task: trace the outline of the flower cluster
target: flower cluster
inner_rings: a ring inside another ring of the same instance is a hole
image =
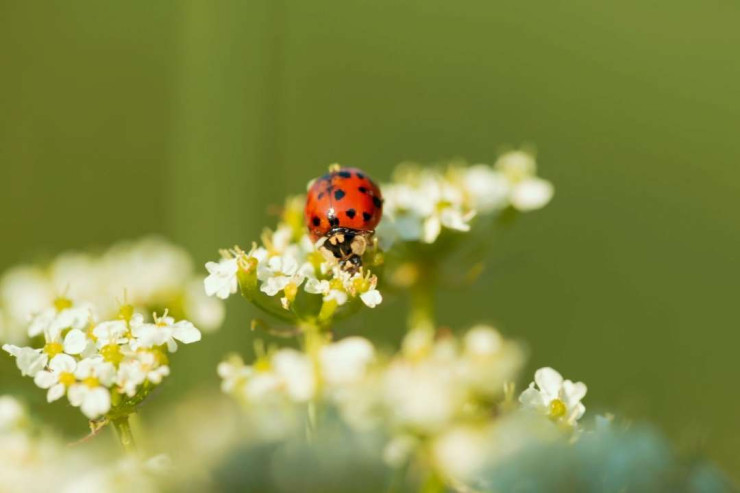
[[[225,299],[240,288],[243,295],[262,309],[280,318],[292,321],[310,319],[326,320],[332,317],[339,308],[351,305],[357,300],[369,307],[374,307],[381,303],[382,297],[377,288],[377,278],[367,267],[353,274],[342,271],[336,263],[332,263],[319,253],[305,231],[302,220],[302,197],[295,197],[286,202],[282,220],[274,231],[267,230],[263,233],[260,246],[255,244],[248,253],[237,247],[222,251],[221,261],[207,263],[206,268],[209,274],[204,281],[206,295]],[[366,265],[373,265],[372,252],[368,252]]]
[[[70,403],[92,421],[107,416],[127,416],[169,372],[167,353],[176,351],[178,342],[187,344],[201,340],[201,333],[190,321],[177,321],[166,314],[149,323],[129,305],[121,306],[117,318],[99,322],[91,304],[75,304],[67,298],[57,298],[54,307],[40,312],[32,318],[28,330],[29,338],[43,337],[42,347],[22,347],[6,344],[2,348],[16,359],[16,363],[22,374],[33,378],[36,386],[47,390],[47,400],[52,403],[66,395]]]
[[[429,467],[452,479],[464,480],[492,454],[486,440],[490,435],[501,432],[497,425],[505,416],[522,415],[514,420],[529,419],[543,429],[542,436],[558,436],[576,429],[585,409],[581,401],[587,391],[584,384],[564,381],[556,371],[548,368],[538,370],[535,377],[539,389],[531,387],[520,395],[521,406],[517,406],[513,394],[513,384],[523,363],[523,353],[518,344],[505,339],[492,327],[480,325],[472,328],[460,339],[447,332],[436,333],[424,330],[412,330],[404,339],[401,352],[391,357],[378,353],[370,341],[360,337],[349,337],[336,342],[323,341],[313,352],[285,348],[261,354],[252,365],[245,365],[239,357],[233,356],[219,365],[223,391],[237,398],[249,415],[266,417],[272,423],[260,422],[254,427],[280,429],[284,432],[294,427],[294,415],[285,410],[309,403],[336,409],[346,425],[358,432],[373,430],[388,438],[383,456],[390,467],[401,467],[412,462],[425,460],[425,451],[432,450],[435,460]],[[282,417],[284,421],[275,423],[276,417]]]
[[[64,493],[102,491],[136,491],[141,493],[158,491],[155,479],[166,467],[166,457],[158,456],[144,462],[131,458],[120,459],[88,450],[82,447],[72,447],[62,442],[46,428],[35,425],[21,402],[9,395],[1,395],[0,400],[0,492],[45,492],[53,489]]]
[[[117,243],[99,255],[77,252],[63,253],[47,263],[35,265],[21,265],[8,270],[0,279],[0,341],[15,344],[27,343],[26,329],[29,317],[52,306],[55,299],[60,296],[79,302],[83,300],[94,304],[102,317],[111,318],[115,316],[121,301],[134,306],[137,310],[147,313],[167,307],[174,315],[191,320],[204,330],[215,330],[221,326],[225,313],[223,304],[219,300],[207,297],[203,292],[200,277],[196,276],[192,259],[185,250],[157,237],[149,237],[137,241]]]
[[[458,163],[451,163],[445,169],[423,168],[409,164],[400,167],[395,174],[393,182],[382,186],[384,200],[384,218],[378,229],[381,244],[385,249],[397,241],[417,241],[428,244],[436,242],[443,229],[467,233],[471,228],[471,222],[475,217],[488,215],[512,207],[519,211],[529,211],[543,207],[551,200],[554,190],[551,183],[536,176],[536,163],[532,154],[522,151],[514,151],[502,155],[494,165],[479,164],[468,166]]]

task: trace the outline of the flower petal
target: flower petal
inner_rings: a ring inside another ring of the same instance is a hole
[[[202,340],[201,339],[201,333],[190,321],[180,321],[172,326],[172,336],[179,341],[188,344]]]
[[[562,386],[563,379],[560,373],[549,367],[545,367],[537,370],[535,373],[534,379],[541,392],[543,393],[548,401],[558,397]]]
[[[85,349],[87,345],[87,338],[84,332],[78,329],[73,329],[68,332],[64,339],[63,345],[65,353],[76,355],[82,353]]]

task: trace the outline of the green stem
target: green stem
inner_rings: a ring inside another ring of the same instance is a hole
[[[425,276],[418,281],[411,290],[411,303],[408,321],[408,329],[412,330],[416,329],[429,330],[433,331],[436,327],[435,312],[435,290],[436,284],[433,276]]]
[[[301,326],[304,336],[304,349],[313,364],[315,386],[314,393],[314,397],[310,402],[307,409],[308,414],[307,429],[307,435],[310,440],[313,437],[317,430],[321,406],[320,402],[322,391],[322,380],[320,364],[320,352],[322,347],[326,341],[326,335],[318,324],[312,323],[306,323]]]
[[[128,415],[111,420],[120,442],[127,454],[136,455],[137,451],[133,435],[129,421]]]

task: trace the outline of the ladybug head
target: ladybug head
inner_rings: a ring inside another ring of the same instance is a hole
[[[367,237],[369,233],[345,228],[334,228],[324,237],[319,240],[317,247],[326,259],[333,262],[338,262],[341,269],[351,273],[357,272],[362,265],[362,257],[367,247],[368,242]]]

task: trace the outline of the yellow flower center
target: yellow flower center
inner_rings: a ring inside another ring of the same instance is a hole
[[[555,399],[550,402],[549,409],[549,416],[553,419],[557,419],[565,416],[567,412],[567,408],[565,404],[561,399]]]
[[[100,353],[102,355],[104,360],[109,362],[117,366],[123,359],[124,356],[121,352],[120,347],[116,344],[109,344],[101,348]]]
[[[364,293],[370,289],[371,283],[367,278],[358,276],[353,281],[353,287],[356,292],[360,293]]]
[[[72,301],[70,299],[63,297],[57,297],[53,302],[55,309],[59,312],[72,307],[73,305]]]
[[[255,362],[253,366],[254,369],[259,372],[265,372],[270,370],[270,364],[268,359],[266,358],[260,358],[255,361]]]
[[[44,347],[43,351],[48,355],[50,359],[59,354],[63,352],[63,344],[56,342],[50,342],[52,343],[47,343]]]
[[[68,387],[69,386],[75,383],[76,380],[75,375],[69,372],[61,372],[58,377],[58,382]]]
[[[91,376],[84,379],[83,382],[86,385],[90,388],[94,388],[99,386],[100,384],[99,380],[95,377]]]

